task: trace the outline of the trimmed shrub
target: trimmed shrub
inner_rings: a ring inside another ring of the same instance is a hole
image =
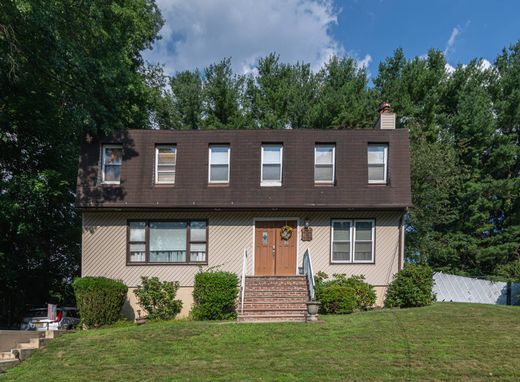
[[[175,299],[179,286],[179,282],[170,282],[166,281],[162,282],[156,277],[141,277],[142,283],[134,292],[138,300],[139,305],[148,312],[148,318],[153,319],[167,320],[175,318],[180,312],[182,308],[182,301]]]
[[[99,327],[103,325],[112,324],[119,320],[121,310],[126,299],[128,288],[123,282],[103,277],[85,277],[81,278],[76,278],[73,283],[73,287],[81,319],[81,323],[86,327]]]
[[[197,273],[195,277],[195,284],[193,294],[195,304],[191,312],[192,316],[195,320],[223,320],[236,318],[236,301],[238,294],[238,278],[234,273],[219,271],[206,271]]]
[[[322,287],[319,300],[321,303],[320,309],[322,314],[348,314],[353,312],[356,307],[355,291],[350,287],[338,284],[329,284]]]
[[[425,265],[408,264],[400,271],[395,275],[393,280],[388,289],[385,301],[385,307],[399,307],[403,308],[410,307],[419,307],[429,305],[434,301],[434,296],[432,291],[433,287],[433,271],[429,266]]]
[[[352,310],[347,309],[343,312],[333,312],[336,313],[350,313],[355,310],[367,310],[375,304],[376,298],[376,294],[373,286],[365,282],[364,275],[352,276],[348,278],[344,275],[338,274],[333,275],[333,279],[327,281],[328,275],[320,271],[316,276],[315,280],[316,294],[317,299],[322,302],[321,313],[333,313],[323,305],[324,300],[335,305],[341,305],[343,300],[353,300]],[[330,289],[331,286],[340,286],[345,289],[337,289],[339,288]],[[340,296],[337,294],[342,291],[349,296]],[[332,302],[332,298],[340,298],[341,301]],[[328,295],[333,293],[333,296]]]

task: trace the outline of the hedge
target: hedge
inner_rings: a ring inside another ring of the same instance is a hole
[[[207,271],[205,272],[200,272],[196,274],[193,295],[195,303],[191,313],[192,317],[196,320],[223,320],[236,318],[236,302],[238,294],[238,278],[234,273],[219,271]]]
[[[321,303],[320,312],[325,314],[330,313],[337,313],[344,314],[351,313],[356,310],[367,310],[375,304],[376,298],[376,294],[373,286],[365,282],[364,276],[352,276],[348,278],[344,275],[339,274],[335,274],[331,280],[327,280],[328,276],[324,272],[320,272],[315,276],[316,293],[316,297]]]
[[[429,305],[434,301],[433,288],[433,271],[428,265],[407,264],[401,271],[394,275],[394,278],[388,289],[385,301],[385,307],[399,307],[403,308],[412,307],[419,307]]]
[[[81,323],[86,327],[98,327],[116,322],[120,317],[120,313],[127,296],[128,288],[123,282],[103,277],[84,277],[82,278],[76,278],[73,283],[73,287],[81,319]]]

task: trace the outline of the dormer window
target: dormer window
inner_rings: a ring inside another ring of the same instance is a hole
[[[388,151],[388,145],[384,144],[369,144],[368,147],[368,184],[387,184]]]
[[[281,186],[282,182],[282,162],[283,146],[280,144],[263,144],[261,150],[261,186]]]
[[[216,183],[218,184],[229,183],[230,173],[230,146],[226,144],[220,144],[216,145],[209,145],[209,164],[208,179],[209,183]]]
[[[103,145],[102,150],[102,172],[101,176],[103,184],[120,184],[120,180],[122,160],[122,145]]]
[[[335,146],[331,144],[317,144],[315,147],[314,172],[314,178],[316,184],[334,184],[335,168]]]
[[[160,184],[175,184],[176,168],[176,145],[160,145],[156,146],[155,175],[155,183]]]

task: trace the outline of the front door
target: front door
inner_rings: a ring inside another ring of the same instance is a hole
[[[284,275],[296,275],[296,259],[297,221],[256,221],[255,228],[255,275],[259,276]],[[288,235],[285,226],[292,227],[292,232]]]

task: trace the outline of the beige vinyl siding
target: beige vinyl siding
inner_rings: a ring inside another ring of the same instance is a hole
[[[399,222],[402,212],[388,211],[376,212],[372,211],[360,212],[345,211],[327,212],[281,211],[259,212],[85,212],[83,216],[82,255],[82,276],[103,276],[123,280],[130,288],[139,285],[141,276],[156,276],[163,280],[179,281],[180,285],[186,287],[193,286],[194,277],[200,268],[196,265],[126,265],[127,219],[208,219],[208,267],[218,266],[223,270],[241,274],[243,250],[247,249],[249,254],[248,274],[252,274],[254,261],[254,218],[298,218],[298,252],[297,265],[301,265],[303,255],[306,249],[311,250],[314,272],[323,271],[330,275],[337,273],[352,275],[364,274],[368,282],[375,286],[387,286],[395,273],[399,269]],[[375,264],[330,264],[330,222],[331,218],[362,219],[375,218]],[[301,241],[300,232],[303,222],[307,218],[313,231],[313,240],[309,242]]]

